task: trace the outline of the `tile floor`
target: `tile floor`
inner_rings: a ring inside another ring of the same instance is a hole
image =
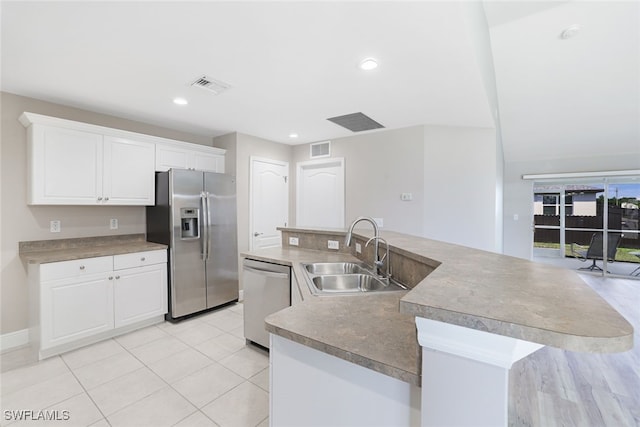
[[[75,426],[154,426],[268,426],[269,361],[267,352],[254,346],[247,346],[243,337],[243,304],[236,304],[175,324],[165,322],[36,363],[20,366],[28,362],[25,349],[2,354],[3,370],[0,380],[2,414],[0,425]],[[61,419],[68,410],[69,421],[13,421],[6,410],[29,410],[38,411],[46,409],[48,414],[56,412]]]

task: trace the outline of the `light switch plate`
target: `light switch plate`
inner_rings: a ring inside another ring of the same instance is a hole
[[[355,247],[356,253],[362,253],[362,248],[361,244],[356,242]]]
[[[59,220],[54,220],[50,221],[50,232],[55,233],[59,233],[61,230],[61,221]]]
[[[298,246],[299,244],[299,238],[297,237],[289,237],[289,245],[294,246]]]
[[[111,230],[115,230],[118,229],[118,219],[110,219],[110,228]]]
[[[328,249],[339,249],[339,241],[335,240],[328,240]]]

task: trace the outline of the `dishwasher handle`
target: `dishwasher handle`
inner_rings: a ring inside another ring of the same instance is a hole
[[[289,278],[289,274],[285,273],[281,273],[265,270],[258,269],[246,266],[243,266],[243,270],[244,270],[265,276],[275,278]]]

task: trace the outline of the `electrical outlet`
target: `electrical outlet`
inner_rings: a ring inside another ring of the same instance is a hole
[[[356,242],[355,247],[356,253],[360,254],[361,252],[362,254],[362,248],[361,244]]]
[[[50,221],[50,232],[55,233],[59,233],[61,230],[61,221],[59,220],[54,220]]]
[[[335,240],[328,240],[328,249],[339,249],[339,241]]]
[[[110,228],[111,230],[115,230],[118,229],[118,219],[110,219]]]
[[[289,245],[294,246],[298,246],[299,244],[299,238],[297,237],[289,237]]]
[[[383,218],[373,218],[376,223],[378,227],[383,227]]]
[[[412,199],[412,193],[401,193],[401,200],[404,201],[411,201]]]

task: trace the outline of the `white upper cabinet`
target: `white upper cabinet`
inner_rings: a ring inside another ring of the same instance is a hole
[[[225,167],[225,150],[217,148],[191,144],[160,143],[156,145],[156,171],[166,171],[172,168],[177,169],[191,169],[214,172],[224,173]]]
[[[92,205],[97,203],[98,198],[102,196],[103,162],[103,136],[94,133],[34,124],[29,129],[28,159],[29,165],[29,204],[59,204]]]
[[[165,171],[171,168],[192,169],[224,173],[225,150],[88,124],[25,112],[20,116],[20,121],[28,130],[28,170],[29,186],[28,203],[32,205],[153,205],[155,201],[155,171]]]
[[[104,136],[104,163],[103,186],[103,199],[106,204],[125,205],[153,205],[155,201],[155,148],[153,144],[115,137]]]

